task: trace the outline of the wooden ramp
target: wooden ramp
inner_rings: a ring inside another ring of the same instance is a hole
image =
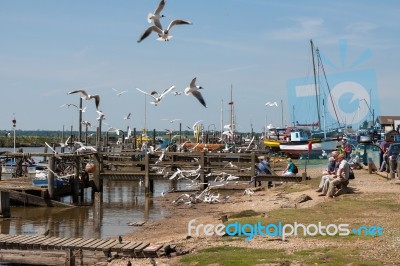
[[[146,258],[151,258],[169,255],[170,253],[174,252],[174,248],[167,244],[162,245],[143,242],[120,241],[117,239],[96,239],[47,237],[42,235],[16,235],[0,234],[0,261],[10,263],[50,265],[91,265],[101,262],[106,262],[117,257]]]

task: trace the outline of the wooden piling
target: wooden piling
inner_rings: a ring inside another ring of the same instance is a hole
[[[391,158],[389,161],[389,169],[390,167],[389,179],[394,179],[395,177],[395,172],[396,170],[395,165],[396,167],[395,159]]]
[[[200,184],[200,189],[204,189],[206,186],[204,185],[205,181],[205,151],[202,151],[200,154],[200,158],[199,162],[201,167],[200,176],[200,180],[201,186]]]
[[[145,155],[144,163],[145,167],[144,180],[145,192],[145,196],[149,196],[151,194],[150,183],[149,176],[150,178],[149,171],[149,155],[147,152]]]
[[[11,217],[10,206],[10,193],[7,191],[0,191],[0,217],[5,218],[9,218]]]
[[[95,166],[95,169],[93,175],[93,179],[94,187],[91,188],[96,192],[103,192],[102,180],[100,178],[100,173],[101,165],[102,163],[99,155],[97,154],[94,155],[94,160],[93,162]]]
[[[50,199],[54,199],[54,175],[56,158],[54,156],[50,156],[48,162],[48,169],[49,167],[50,171],[48,171],[48,177],[47,175],[48,183],[48,191]]]
[[[80,162],[80,158],[81,157],[77,156],[75,158],[75,175],[73,179],[73,202],[76,203],[78,202],[79,198],[79,178],[81,169]]]
[[[397,171],[396,169],[397,175],[397,179],[400,179],[399,176],[400,178],[400,156],[397,156]]]

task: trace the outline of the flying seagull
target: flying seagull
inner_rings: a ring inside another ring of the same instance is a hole
[[[269,106],[278,106],[277,102],[268,102],[264,105]]]
[[[123,119],[125,120],[130,119],[131,113],[128,113]]]
[[[148,93],[139,89],[140,88],[135,88],[140,92],[150,96],[154,99],[152,103],[151,101],[151,104],[154,104],[156,107],[158,103],[159,104],[163,97],[167,94],[176,87],[174,86],[170,86],[172,87],[165,89],[159,96],[158,92],[154,91],[150,93]]]
[[[162,26],[160,22],[160,18],[165,17],[164,15],[160,14],[163,9],[165,5],[165,1],[163,0],[161,0],[159,4],[154,12],[155,13],[150,13],[148,14],[147,19],[149,23],[154,23],[154,25],[161,29],[162,29]]]
[[[76,90],[74,91],[68,92],[67,94],[81,93],[83,95],[82,98],[86,100],[88,100],[95,99],[96,109],[98,110],[99,105],[100,101],[100,96],[98,95],[90,95],[84,90]]]
[[[173,26],[178,25],[192,24],[192,22],[184,20],[176,19],[178,20],[173,20],[166,29],[163,29],[155,25],[148,27],[145,31],[141,36],[137,42],[139,43],[140,42],[150,35],[153,31],[157,33],[159,35],[159,39],[158,37],[157,40],[162,41],[168,41],[174,36],[169,35],[169,31],[171,30]]]
[[[112,90],[113,90],[118,93],[115,95],[120,96],[125,93],[129,91],[126,90],[122,91],[120,91],[116,89],[112,88]]]
[[[199,90],[204,88],[200,86],[196,86],[196,76],[191,82],[189,87],[187,87],[184,91],[185,95],[187,95],[191,94],[198,99],[201,104],[205,107],[207,107],[202,95],[201,94]]]

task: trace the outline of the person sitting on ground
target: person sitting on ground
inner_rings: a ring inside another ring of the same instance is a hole
[[[293,163],[291,158],[287,158],[288,162],[287,166],[283,172],[282,175],[285,176],[296,176],[296,174],[294,172],[294,167],[295,167],[294,163]]]
[[[269,163],[270,157],[266,156],[259,156],[261,157],[257,157],[261,160],[257,165],[256,163],[257,175],[260,175],[264,173],[264,174],[271,175],[270,166],[270,161]],[[268,181],[268,187],[272,187],[272,181]]]
[[[348,163],[345,159],[345,155],[343,154],[339,154],[338,156],[338,160],[340,164],[336,174],[335,177],[326,182],[323,188],[322,193],[318,196],[323,196],[327,195],[327,196],[332,198],[334,195],[334,191],[337,185],[340,185],[341,183],[348,182],[349,178],[350,169],[350,165]]]
[[[328,168],[323,171],[323,175],[322,175],[320,183],[316,192],[322,192],[322,190],[326,182],[328,182],[335,174],[339,166],[338,159],[337,161],[338,156],[338,152],[337,151],[333,151],[331,154],[330,158],[328,160]]]

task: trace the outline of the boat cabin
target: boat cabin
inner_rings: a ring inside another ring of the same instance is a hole
[[[309,137],[306,131],[302,130],[295,130],[290,133],[290,141],[308,141]]]

